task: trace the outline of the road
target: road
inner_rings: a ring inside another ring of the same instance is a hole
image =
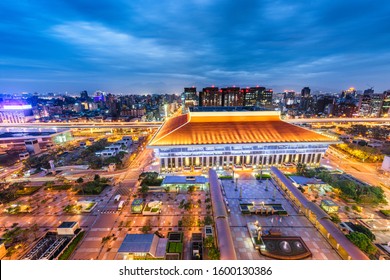
[[[125,218],[126,213],[130,213],[130,204],[133,198],[133,194],[137,193],[138,181],[138,177],[153,160],[153,151],[148,149],[143,148],[141,147],[140,152],[125,171],[121,173],[113,190],[109,195],[109,198],[103,207],[95,210],[97,214],[96,218],[90,226],[86,236],[80,245],[74,253],[71,259],[113,259],[116,253],[110,252],[112,240],[106,244],[101,242],[103,237],[111,237],[119,235],[118,226]],[[114,198],[116,194],[121,194],[121,200],[126,201],[125,206],[121,211],[117,211],[117,203],[114,202]]]
[[[347,157],[342,153],[330,147],[327,152],[325,158],[321,160],[321,165],[329,166],[335,169],[340,169],[346,173],[351,175],[361,181],[373,186],[381,186],[384,191],[388,201],[390,201],[390,177],[385,175],[378,172],[378,163],[364,163],[358,162],[353,159]]]
[[[304,118],[300,119],[284,119],[284,121],[291,123],[334,123],[351,122],[355,123],[356,122],[373,122],[386,123],[390,122],[390,118]]]
[[[0,123],[0,128],[59,128],[157,128],[161,126],[162,122],[92,122],[78,123],[58,122],[53,123]]]

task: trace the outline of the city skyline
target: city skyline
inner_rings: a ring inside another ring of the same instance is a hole
[[[180,93],[183,87],[195,85],[200,88],[215,84],[220,86],[235,85],[243,87],[254,84],[272,88],[277,92],[292,88],[297,91],[308,85],[312,90],[339,91],[353,86],[359,89],[374,87],[376,93],[389,89],[385,74],[389,69],[390,52],[387,47],[390,39],[387,35],[386,25],[390,5],[383,0],[375,6],[366,1],[345,1],[338,3],[300,1],[292,4],[285,1],[273,1],[229,3],[222,1],[195,0],[190,2],[171,1],[162,3],[140,1],[107,3],[101,1],[91,4],[86,1],[69,2],[65,1],[22,1],[14,4],[4,0],[0,5],[3,20],[0,29],[3,41],[0,47],[0,92],[8,93],[23,92],[78,92],[84,89],[92,92],[98,89],[105,89],[114,93],[125,92],[138,94],[167,92]]]

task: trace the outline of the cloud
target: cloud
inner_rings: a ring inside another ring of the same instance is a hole
[[[174,48],[168,48],[160,44],[154,39],[137,37],[132,35],[128,32],[126,33],[120,32],[105,26],[100,23],[79,21],[77,22],[69,22],[62,24],[53,26],[50,31],[52,35],[62,40],[67,43],[78,47],[84,51],[86,56],[93,58],[101,56],[106,57],[121,57],[125,60],[129,58],[137,58],[137,60],[141,62],[143,58],[156,59],[183,58],[183,53]]]
[[[341,88],[346,84],[365,85],[367,79],[379,90],[388,88],[388,82],[384,74],[390,71],[390,39],[388,25],[390,1],[378,0],[375,5],[364,0],[324,1],[251,0],[231,1],[218,0],[166,1],[142,0],[95,1],[39,0],[33,1],[0,1],[2,20],[0,24],[0,74],[10,81],[2,80],[0,92],[8,86],[17,87],[17,78],[24,82],[24,88],[35,78],[34,89],[55,91],[55,84],[64,91],[69,83],[73,89],[94,88],[113,87],[117,90],[129,91],[133,88],[151,87],[156,91],[159,84],[166,90],[171,86],[177,92],[181,86],[194,84],[199,87],[210,85],[248,84],[279,85],[302,84],[330,88]],[[49,83],[54,89],[47,89]],[[43,82],[52,79],[52,83]]]

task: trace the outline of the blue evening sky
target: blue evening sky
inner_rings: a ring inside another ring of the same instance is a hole
[[[181,92],[183,87],[195,85],[199,88],[212,85],[223,86],[246,86],[263,85],[279,91],[286,89],[300,90],[304,85],[316,90],[342,90],[352,86],[363,89],[373,86],[377,93],[390,88],[390,1],[328,0],[309,1],[249,0],[114,0],[110,1],[62,0],[0,0],[0,92],[71,92],[103,90],[115,93],[142,93]]]

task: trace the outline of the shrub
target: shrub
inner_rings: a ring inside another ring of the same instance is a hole
[[[375,246],[373,245],[372,244],[370,240],[365,234],[358,232],[353,232],[345,236],[349,239],[349,240],[363,251],[369,254],[374,254],[376,251],[377,250]]]
[[[387,217],[390,217],[390,210],[386,210],[382,209],[384,210],[380,210],[381,213]]]
[[[358,224],[355,224],[354,227],[355,231],[365,234],[371,241],[374,241],[376,238],[374,234],[367,228],[362,225]]]
[[[331,218],[331,221],[336,224],[338,224],[342,221],[341,220],[337,214],[336,213],[333,213],[329,214]]]
[[[67,260],[71,255],[75,249],[76,247],[83,237],[85,233],[85,231],[81,231],[78,235],[72,242],[68,247],[60,256],[58,259],[61,260]]]

